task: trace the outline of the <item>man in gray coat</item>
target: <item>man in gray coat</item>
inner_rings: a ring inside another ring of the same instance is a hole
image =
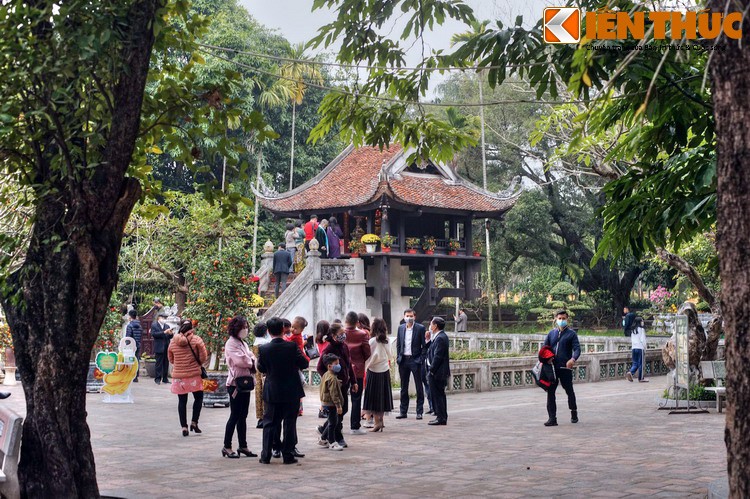
[[[460,308],[458,315],[454,315],[454,317],[456,328],[456,332],[460,333],[467,332],[468,326],[468,317],[464,308]]]
[[[293,263],[291,255],[286,249],[285,243],[280,243],[277,250],[274,254],[273,259],[273,273],[276,277],[275,292],[275,297],[278,298],[280,291],[280,283],[281,285],[281,293],[285,290],[287,283],[287,279]]]

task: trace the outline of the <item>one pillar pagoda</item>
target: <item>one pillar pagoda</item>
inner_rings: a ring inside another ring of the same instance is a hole
[[[498,194],[489,192],[463,179],[449,166],[435,162],[419,165],[407,162],[409,152],[396,144],[387,149],[348,147],[315,177],[291,191],[280,194],[265,189],[257,195],[261,205],[279,218],[307,219],[314,213],[321,219],[336,216],[344,233],[342,258],[350,257],[349,242],[365,233],[372,233],[382,237],[387,234],[394,239],[389,252],[381,246],[374,252],[361,254],[365,267],[367,303],[364,311],[384,319],[394,329],[405,308],[409,308],[413,297],[417,301],[411,305],[421,322],[428,319],[442,298],[457,297],[468,300],[482,296],[476,280],[483,258],[473,246],[472,222],[474,218],[500,219],[515,203],[518,194]],[[436,272],[451,271],[453,286],[437,287]],[[434,238],[435,248],[430,254],[421,249],[421,243],[426,237]],[[414,239],[420,239],[420,247],[416,252],[408,247],[410,241],[414,247]],[[421,277],[421,286],[409,285]],[[451,252],[450,241],[458,248]],[[457,287],[455,276],[457,271],[459,278]]]

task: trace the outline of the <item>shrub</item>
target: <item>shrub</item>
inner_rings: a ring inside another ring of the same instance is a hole
[[[380,240],[379,236],[375,234],[368,233],[368,234],[363,235],[361,239],[361,242],[365,244],[377,244]]]
[[[577,288],[568,282],[563,281],[557,283],[549,290],[549,294],[552,296],[553,300],[562,301],[566,301],[569,296],[578,294]]]
[[[711,312],[711,308],[709,304],[704,301],[700,301],[696,306],[697,311],[700,312]]]
[[[420,247],[421,243],[420,239],[415,237],[408,237],[405,242],[408,249],[417,249]]]

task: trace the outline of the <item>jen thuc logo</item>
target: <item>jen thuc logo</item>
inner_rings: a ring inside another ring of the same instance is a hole
[[[732,39],[742,39],[742,14],[738,12],[724,13],[704,11],[695,12],[665,11],[644,12],[600,11],[582,13],[580,9],[568,7],[547,7],[543,13],[543,33],[545,42],[559,44],[572,44],[580,42],[582,20],[585,27],[585,38],[593,40],[624,40],[629,36],[637,40],[643,39],[653,26],[653,40],[666,40],[668,32],[670,38],[679,40],[714,39],[722,35]]]

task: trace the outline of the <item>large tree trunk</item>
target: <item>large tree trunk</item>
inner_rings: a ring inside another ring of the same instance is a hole
[[[12,276],[13,287],[22,291],[23,305],[14,305],[7,301],[2,302],[13,332],[16,359],[26,396],[27,414],[23,429],[19,476],[24,497],[98,497],[95,467],[86,417],[86,381],[91,351],[117,279],[117,258],[126,217],[119,215],[120,221],[98,232],[81,231],[74,235],[61,223],[66,205],[62,202],[51,200],[43,202],[23,268]],[[128,214],[138,197],[140,190],[137,181],[127,183],[121,199]],[[58,249],[55,236],[69,243]]]
[[[143,97],[154,39],[153,20],[162,0],[136,0],[130,5],[127,18],[117,22],[123,27],[124,47],[117,56],[128,63],[112,84],[112,114],[107,138],[96,166],[76,163],[78,158],[68,158],[70,168],[63,173],[49,167],[59,161],[60,149],[54,145],[56,129],[40,127],[36,140],[41,144],[34,165],[36,172],[34,225],[24,265],[9,277],[6,292],[0,299],[12,332],[17,363],[26,399],[27,414],[23,429],[19,474],[22,496],[38,498],[99,497],[94,460],[86,417],[86,380],[91,352],[117,280],[117,262],[125,225],[141,192],[139,181],[126,176],[138,135]],[[52,95],[43,78],[36,85]],[[64,137],[71,142],[79,138]]]
[[[714,114],[716,123],[718,195],[717,202],[717,243],[720,265],[721,289],[721,308],[723,316],[726,341],[727,393],[727,409],[725,438],[728,456],[727,460],[730,496],[734,498],[750,498],[750,370],[750,337],[747,331],[750,320],[750,217],[750,104],[750,32],[745,21],[742,40],[722,39],[720,48],[713,53],[710,65]],[[708,5],[715,12],[747,12],[750,0],[739,0],[732,2],[713,0]]]
[[[690,265],[686,260],[675,254],[669,252],[663,248],[657,248],[657,254],[659,258],[676,270],[686,276],[691,283],[696,289],[700,298],[708,303],[713,314],[720,316],[721,312],[719,301],[705,284],[702,278],[695,268]]]

